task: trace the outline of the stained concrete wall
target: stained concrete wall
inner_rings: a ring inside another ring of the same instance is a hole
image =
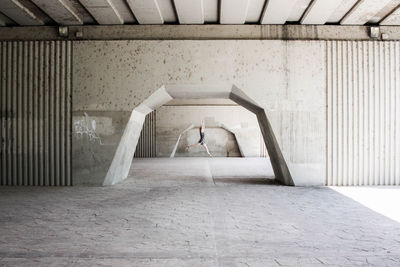
[[[164,84],[171,83],[206,85],[224,82],[236,84],[265,109],[296,185],[321,185],[325,183],[326,127],[326,43],[322,41],[231,41],[83,41],[74,43],[73,110],[79,114],[95,112],[98,118],[111,118],[118,129],[124,128],[124,116]],[[93,167],[111,160],[117,144],[113,143],[101,154],[101,160],[96,159],[92,153],[102,145],[88,142],[77,143],[75,133],[73,139],[73,160],[74,174],[90,173]],[[116,131],[109,136],[112,140],[119,140],[122,131]],[[77,161],[85,159],[85,164],[76,165]],[[83,180],[87,178],[74,175],[74,179]],[[103,132],[96,132],[101,137]]]
[[[73,111],[72,132],[72,148],[73,152],[72,161],[72,176],[74,185],[102,185],[106,173],[113,158],[116,149],[118,145],[126,124],[130,116],[130,112],[124,111]]]
[[[260,156],[260,140],[261,134],[256,116],[251,112],[240,106],[220,106],[195,105],[191,106],[163,106],[157,110],[157,121],[156,125],[157,133],[157,156],[164,157],[170,155],[181,132],[192,124],[196,127],[190,130],[182,135],[176,153],[175,157],[208,156],[202,147],[193,148],[189,151],[185,151],[185,146],[195,143],[199,140],[199,130],[201,118],[205,120],[206,130],[206,141],[209,149],[213,156],[236,157],[241,156],[252,157],[256,157]],[[240,140],[237,140],[234,134],[228,129],[234,129],[241,132]],[[240,141],[243,155],[242,156],[237,142]]]

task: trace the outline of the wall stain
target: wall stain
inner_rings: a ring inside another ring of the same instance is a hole
[[[101,138],[99,136],[96,132],[96,122],[95,120],[90,118],[86,112],[85,112],[83,118],[75,121],[74,122],[74,133],[79,136],[87,135],[90,142],[96,142],[98,141],[100,145],[104,145],[102,142]]]

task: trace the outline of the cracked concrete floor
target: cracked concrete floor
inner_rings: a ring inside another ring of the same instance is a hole
[[[265,165],[265,159],[221,158],[186,158],[164,159],[134,159],[130,178],[114,187],[68,187],[60,188],[0,187],[0,265],[11,266],[183,266],[256,266],[400,266],[400,223],[390,219],[327,187],[287,187],[273,184],[268,178],[273,175],[270,166]]]

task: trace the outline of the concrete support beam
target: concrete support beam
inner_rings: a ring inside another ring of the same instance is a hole
[[[6,16],[1,13],[0,14],[0,26],[10,26],[15,25],[15,22],[10,19]]]
[[[27,0],[0,0],[0,10],[3,14],[11,19],[20,25],[44,25],[53,21],[31,2]]]
[[[203,0],[174,0],[176,10],[178,18],[180,24],[204,24],[204,15]]]
[[[221,0],[220,21],[221,24],[244,24],[247,16],[247,12],[249,3],[249,0]]]
[[[400,4],[394,11],[382,20],[379,24],[382,25],[400,25]]]
[[[81,4],[89,11],[99,24],[123,24],[126,22],[134,22],[134,19],[127,6],[122,0],[80,0]]]
[[[261,20],[261,24],[284,24],[287,20],[292,11],[293,8],[296,2],[297,1],[289,0],[269,0],[265,6],[264,12],[263,12]]]
[[[374,16],[377,13],[387,5],[391,4],[392,0],[361,0],[354,6],[340,22],[341,25],[362,25],[370,21]]]
[[[136,18],[140,24],[163,24],[164,22],[158,3],[156,0],[127,0],[127,4],[128,3]]]
[[[369,27],[365,26],[343,26],[321,25],[117,25],[111,26],[69,26],[70,34],[68,38],[63,38],[58,35],[58,27],[47,26],[35,27],[0,27],[0,40],[6,41],[23,40],[244,40],[349,40],[372,40],[369,36]],[[388,35],[388,40],[400,40],[400,26],[381,26],[380,31]],[[75,32],[81,32],[83,37],[76,37]]]
[[[303,16],[301,20],[301,24],[325,24],[328,20],[330,16],[333,12],[342,2],[342,0],[331,0],[327,1],[323,0],[314,0],[310,5]]]
[[[83,9],[78,9],[76,3],[70,0],[55,0],[51,1],[45,0],[32,0],[33,4],[34,3],[50,16],[53,20],[62,25],[81,25],[87,22],[87,18],[85,22],[85,17],[90,17],[90,15],[84,13],[88,13]]]

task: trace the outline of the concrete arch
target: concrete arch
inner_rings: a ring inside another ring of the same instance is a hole
[[[167,85],[160,88],[150,96],[141,104],[133,110],[129,119],[103,183],[104,186],[109,185],[113,185],[127,178],[136,147],[146,115],[173,99],[200,99],[215,98],[230,99],[240,105],[252,112],[256,115],[270,158],[275,175],[275,179],[285,185],[295,185],[280,149],[264,109],[237,87],[231,83],[231,85],[205,86],[181,85]]]

